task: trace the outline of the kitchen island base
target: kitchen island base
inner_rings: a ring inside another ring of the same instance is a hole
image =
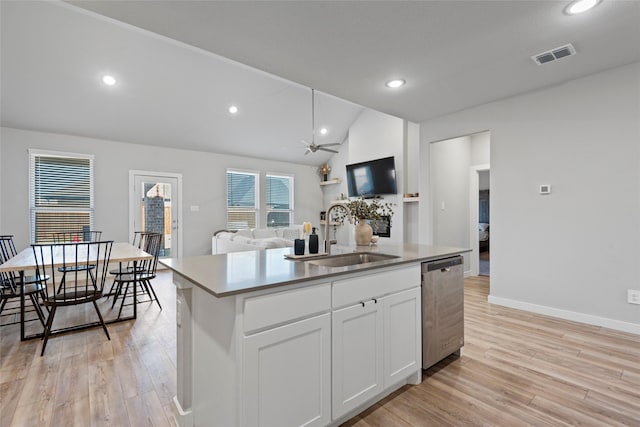
[[[315,426],[338,425],[406,384],[419,384],[421,380],[420,301],[420,277],[419,264],[378,270],[376,274],[340,276],[338,280],[312,282],[218,298],[195,285],[187,278],[174,272],[174,282],[177,288],[178,392],[174,402],[176,419],[180,426]]]

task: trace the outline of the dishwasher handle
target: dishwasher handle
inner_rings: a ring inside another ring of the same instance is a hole
[[[456,256],[454,257],[435,261],[427,262],[423,264],[423,272],[426,263],[426,271],[429,272],[439,270],[443,272],[448,272],[452,267],[463,264],[463,260],[462,256]]]

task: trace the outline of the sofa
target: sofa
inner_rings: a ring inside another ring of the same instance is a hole
[[[216,232],[212,239],[212,254],[219,254],[255,250],[263,250],[271,248],[293,247],[294,239],[301,237],[302,231],[302,225],[291,225],[290,227],[284,228],[271,228],[249,229],[235,231],[221,230]]]

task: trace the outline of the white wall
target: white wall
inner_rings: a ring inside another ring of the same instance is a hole
[[[469,223],[469,210],[468,205],[469,189],[470,137],[465,136],[431,144],[431,151],[429,167],[432,185],[431,200],[434,207],[433,218],[433,242],[436,245],[460,247],[469,247],[469,238],[467,228],[460,226]]]
[[[342,144],[339,149],[340,153],[332,156],[330,163],[332,170],[331,177],[338,177],[342,180],[340,185],[324,187],[324,202],[325,210],[331,200],[339,199],[340,193],[348,195],[345,168],[346,164],[361,162],[385,157],[394,156],[395,160],[397,187],[398,195],[385,195],[382,202],[392,203],[394,212],[390,238],[381,238],[381,243],[402,243],[404,239],[404,208],[402,200],[402,195],[404,187],[405,165],[405,157],[404,152],[406,144],[405,135],[405,120],[372,110],[364,110],[352,125],[349,130],[348,142]],[[353,237],[353,227],[338,227],[337,234],[338,244],[354,244]],[[413,144],[417,145],[414,139]]]
[[[491,133],[491,200],[492,218],[491,257],[491,301],[609,326],[640,332],[640,306],[625,303],[627,288],[640,289],[640,116],[640,63],[636,63],[572,81],[559,86],[488,104],[421,123],[421,162],[428,164],[430,142],[489,129]],[[420,204],[420,220],[431,224],[429,206]],[[552,184],[553,194],[546,196],[538,195],[539,184]],[[421,174],[421,193],[430,188],[429,175]],[[421,241],[428,242],[431,235],[421,229]]]
[[[478,172],[479,182],[479,190],[489,190],[490,188],[490,172],[488,171],[480,171]]]
[[[467,225],[470,221],[470,166],[486,165],[489,161],[489,132],[459,137],[430,144],[429,169],[430,174],[431,190],[424,195],[430,195],[430,204],[433,208],[432,216],[433,220],[433,244],[443,246],[449,246],[469,248],[473,246]],[[464,270],[468,275],[471,271],[472,267],[469,254],[464,254]]]
[[[419,193],[420,179],[419,181],[420,165],[420,125],[412,122],[405,122],[406,126],[405,134],[406,142],[404,151],[405,157],[405,172],[404,176],[405,188],[404,193],[410,193],[412,194]],[[403,203],[404,213],[404,243],[418,243],[420,226],[419,219],[419,203]]]
[[[182,206],[183,210],[183,255],[187,256],[211,253],[211,237],[215,231],[226,227],[226,168],[233,168],[289,174],[295,175],[295,222],[311,221],[317,223],[317,216],[322,207],[322,197],[316,167],[244,157],[146,146],[72,136],[1,128],[1,183],[0,232],[15,235],[16,243],[21,249],[29,244],[28,168],[29,164],[27,149],[32,148],[70,152],[94,154],[95,198],[95,226],[103,232],[103,236],[117,241],[126,241],[130,239],[128,230],[129,170],[181,173],[183,178]],[[188,208],[192,205],[199,205],[200,211],[192,212]]]
[[[487,131],[474,134],[470,136],[470,162],[471,166],[484,165],[490,164],[490,132]]]

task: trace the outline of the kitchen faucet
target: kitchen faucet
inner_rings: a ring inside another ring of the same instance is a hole
[[[331,220],[331,215],[330,217],[331,212],[334,208],[338,207],[342,209],[346,212],[346,216],[349,218],[349,222],[351,222],[351,216],[348,209],[344,204],[340,203],[334,203],[336,204],[331,204],[326,212],[325,219],[324,242],[324,248],[327,255],[331,255],[331,244],[338,242],[336,241],[332,241],[328,239],[329,235],[328,233]]]

